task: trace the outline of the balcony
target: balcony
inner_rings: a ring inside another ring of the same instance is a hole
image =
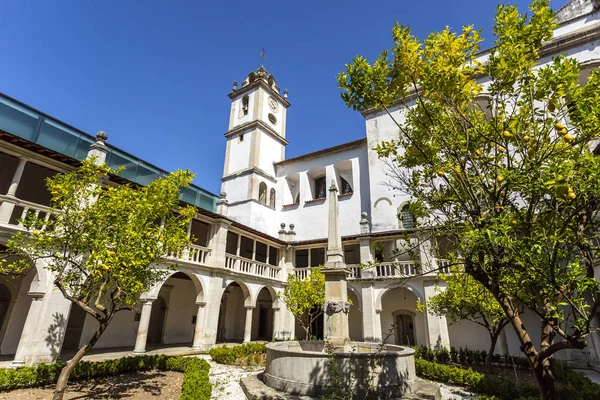
[[[281,275],[280,268],[272,265],[248,259],[239,256],[227,254],[225,262],[225,268],[231,271],[237,272],[241,274],[265,278],[279,280]]]
[[[36,217],[40,217],[47,221],[52,217],[49,207],[22,200],[19,199],[13,196],[0,195],[0,210],[5,209],[1,206],[6,203],[6,205],[12,204],[13,206],[11,212],[4,215],[0,214],[0,225],[4,225],[14,229],[24,230],[23,224],[21,222],[28,214],[33,213]],[[39,228],[44,229],[45,225]]]
[[[205,247],[194,245],[190,245],[180,254],[170,254],[167,259],[191,264],[200,265],[207,265],[208,258],[210,254],[211,249]]]
[[[374,280],[381,280],[397,278],[403,278],[420,275],[436,275],[437,271],[433,271],[429,273],[421,270],[420,264],[413,261],[393,261],[380,263],[368,268],[363,268],[359,265],[355,264],[348,264],[346,269],[351,270],[347,280],[358,280],[363,279]],[[311,268],[295,268],[293,274],[301,279],[306,279],[310,274]],[[436,261],[439,267],[439,272],[444,273],[450,273],[449,267],[450,263],[448,260],[438,259]]]

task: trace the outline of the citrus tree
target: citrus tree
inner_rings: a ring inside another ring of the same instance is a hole
[[[296,321],[301,325],[305,332],[305,340],[310,340],[312,336],[312,325],[314,321],[323,316],[325,299],[325,278],[318,268],[312,268],[309,275],[304,279],[292,274],[288,275],[287,285],[283,293],[282,298],[286,306],[294,316]]]
[[[503,329],[509,322],[500,304],[486,288],[469,275],[464,273],[460,267],[452,267],[449,274],[439,274],[438,278],[446,284],[444,291],[438,288],[436,295],[427,299],[425,304],[420,304],[418,308],[424,311],[428,311],[435,315],[444,316],[452,323],[468,320],[485,328],[491,339],[486,361],[489,373],[493,372],[492,363],[497,341]]]
[[[100,184],[107,175],[117,172],[104,165],[98,166],[93,159],[88,159],[75,171],[48,178],[47,185],[52,197],[52,216],[49,220],[29,214],[22,223],[28,232],[19,232],[10,239],[8,246],[9,252],[26,256],[8,265],[0,265],[0,272],[12,274],[24,273],[41,260],[54,278],[54,286],[60,290],[64,297],[83,310],[99,323],[91,337],[64,366],[57,382],[53,399],[62,399],[71,372],[75,366],[100,338],[117,312],[132,309],[141,294],[159,282],[167,272],[156,268],[156,264],[170,254],[180,253],[190,242],[186,228],[195,212],[192,206],[179,207],[179,189],[192,183],[193,173],[186,171],[176,171],[141,188],[124,185],[117,186]]]
[[[373,109],[386,111],[398,128],[398,136],[375,147],[380,157],[390,161],[396,187],[414,198],[416,217],[428,221],[429,233],[449,238],[463,262],[464,271],[486,288],[497,301],[514,329],[537,380],[542,399],[556,398],[551,362],[554,353],[564,349],[584,349],[588,335],[593,331],[592,320],[600,304],[600,291],[593,273],[597,239],[599,235],[600,160],[594,153],[594,145],[600,137],[600,70],[593,71],[584,85],[579,83],[580,65],[577,60],[560,55],[543,65],[536,64],[545,43],[551,40],[556,23],[548,0],[533,0],[529,14],[520,14],[515,6],[498,6],[494,24],[495,46],[486,55],[480,55],[481,32],[468,25],[456,34],[448,28],[421,41],[413,35],[408,27],[396,25],[393,29],[393,46],[371,64],[363,57],[357,56],[338,77],[344,102],[358,111]],[[538,322],[532,325],[523,319],[521,309],[534,313],[542,324],[540,340],[534,340],[530,333],[541,331]]]

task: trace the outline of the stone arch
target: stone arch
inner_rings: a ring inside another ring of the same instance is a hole
[[[269,201],[269,205],[271,208],[275,208],[276,204],[276,192],[274,188],[271,188],[270,190]]]
[[[357,288],[352,285],[353,284],[348,284],[347,286],[348,290],[352,292],[356,297],[358,301],[358,304],[356,304],[359,310],[363,310],[362,304],[362,300],[361,291]]]
[[[242,281],[238,279],[228,279],[223,281],[223,289],[218,299],[220,303],[217,325],[217,342],[240,342],[244,340],[246,335],[246,320],[248,316],[247,309],[254,308],[252,294],[247,285]]]
[[[204,286],[198,276],[192,272],[184,270],[178,270],[174,271],[164,278],[163,280],[144,295],[141,296],[142,299],[149,299],[156,300],[158,297],[160,291],[168,279],[179,273],[186,275],[192,282],[196,290],[196,303],[205,302],[205,293]]]
[[[263,289],[268,289],[266,290],[270,293],[274,308],[276,307],[280,307],[281,305],[281,300],[280,300],[278,295],[274,288],[268,285],[262,285],[256,291],[252,299],[252,306],[256,306],[257,304],[258,297],[260,293]]]
[[[399,227],[401,229],[409,229],[415,227],[416,220],[413,215],[409,212],[410,201],[405,201],[397,208],[397,212]]]
[[[380,197],[380,198],[376,200],[374,204],[374,208],[377,208],[377,206],[380,202],[384,201],[388,202],[389,205],[392,206],[392,202],[389,198],[385,197]]]
[[[258,200],[260,204],[267,205],[267,185],[264,183],[266,182],[260,182],[259,186],[258,195]]]
[[[248,286],[240,279],[228,279],[224,281],[223,291],[221,293],[221,297],[226,288],[233,283],[236,283],[241,289],[243,293],[244,297],[244,307],[250,307],[254,306],[253,299],[251,292]]]
[[[425,302],[424,297],[417,287],[410,283],[404,283],[402,284],[395,284],[387,286],[385,289],[380,291],[376,298],[375,307],[378,311],[382,309],[382,299],[385,294],[394,289],[404,287],[415,295],[420,302]]]

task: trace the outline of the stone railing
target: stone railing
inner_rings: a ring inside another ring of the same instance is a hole
[[[450,273],[450,265],[452,264],[449,260],[441,259],[437,259],[438,266],[440,274],[441,273]]]
[[[173,260],[185,262],[194,264],[207,265],[207,262],[211,249],[205,247],[194,245],[189,245],[182,253],[178,254],[171,254],[168,258]]]
[[[347,279],[360,279],[362,276],[362,270],[359,265],[353,264],[348,264],[346,269],[350,270],[350,274]],[[298,268],[294,269],[294,275],[302,279],[306,279],[310,275],[311,267],[305,268]]]
[[[272,265],[256,261],[233,255],[227,254],[225,262],[225,268],[229,270],[238,272],[244,274],[279,280],[280,278],[280,268]]]
[[[6,215],[6,220],[0,220],[0,222],[9,225],[22,229],[24,229],[23,225],[21,222],[27,215],[31,213],[47,222],[51,218],[50,207],[45,206],[19,199],[12,196],[0,195],[0,208],[5,203],[11,204],[15,205],[10,215]],[[39,227],[40,230],[45,229],[46,225],[45,223],[43,226]]]
[[[384,262],[376,264],[373,268],[373,272],[374,278],[401,277],[411,276],[417,274],[419,270],[419,265],[413,261],[395,261],[391,262]]]

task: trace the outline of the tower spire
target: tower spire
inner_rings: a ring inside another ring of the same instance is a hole
[[[264,61],[266,57],[266,50],[263,48],[262,48],[260,53],[261,59],[261,67],[265,68],[264,67]]]

